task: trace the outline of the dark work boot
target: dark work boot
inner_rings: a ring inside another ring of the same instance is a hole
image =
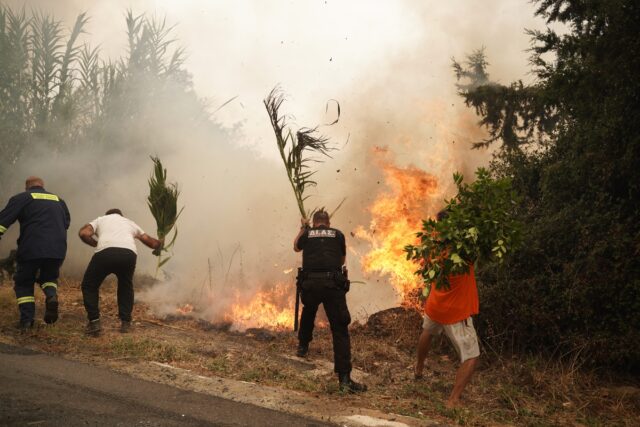
[[[58,318],[58,299],[57,295],[53,295],[46,298],[45,303],[46,311],[45,309],[44,322],[47,324],[52,324],[56,322]]]
[[[299,343],[296,353],[296,356],[302,358],[307,356],[309,348],[309,346],[310,345],[306,344]]]
[[[132,328],[132,324],[131,321],[127,321],[123,320],[122,319],[120,329],[120,333],[127,333],[131,332]]]
[[[355,393],[367,391],[367,386],[363,384],[358,383],[352,380],[349,373],[344,374],[339,374],[339,388],[341,392]]]
[[[32,330],[34,325],[34,321],[20,321],[17,326],[20,333],[23,334],[28,332]]]
[[[87,336],[88,335],[93,337],[97,337],[100,336],[101,332],[101,328],[100,319],[96,319],[89,322],[86,329]]]

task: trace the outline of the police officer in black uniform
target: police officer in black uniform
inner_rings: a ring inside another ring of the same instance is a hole
[[[60,267],[66,255],[67,246],[66,233],[70,223],[70,214],[64,201],[56,195],[45,190],[43,179],[31,176],[26,181],[26,191],[11,198],[6,206],[0,213],[0,238],[9,227],[17,220],[20,224],[20,235],[18,239],[17,260],[17,269],[14,276],[16,296],[20,314],[19,330],[26,331],[33,326],[35,313],[34,283],[38,283],[46,296],[44,322],[52,325],[58,318],[57,281]]]
[[[350,342],[348,326],[352,320],[345,300],[348,289],[348,281],[342,270],[346,257],[345,237],[339,230],[330,227],[330,217],[326,211],[320,210],[313,214],[313,227],[309,228],[305,221],[294,241],[294,251],[303,253],[303,266],[297,283],[301,288],[301,297],[303,308],[300,320],[298,356],[303,357],[307,355],[313,332],[315,318],[319,305],[322,304],[329,321],[333,339],[334,359],[334,370],[338,374],[340,391],[359,392],[366,390],[366,386],[353,381],[350,376],[352,368]]]

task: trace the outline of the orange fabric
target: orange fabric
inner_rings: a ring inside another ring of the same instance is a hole
[[[451,324],[459,322],[471,316],[479,313],[479,303],[478,294],[473,265],[471,265],[468,274],[449,276],[450,288],[437,289],[433,285],[425,305],[425,312],[427,316],[436,322],[443,324]]]

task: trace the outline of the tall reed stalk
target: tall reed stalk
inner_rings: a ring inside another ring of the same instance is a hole
[[[288,125],[286,116],[280,114],[280,109],[285,99],[279,87],[275,87],[263,102],[267,110],[276,138],[276,143],[295,197],[300,214],[305,219],[309,219],[315,210],[307,211],[304,204],[309,197],[306,193],[307,188],[316,186],[317,182],[312,179],[317,171],[310,166],[314,163],[321,163],[321,159],[312,157],[316,153],[330,158],[329,152],[334,150],[329,144],[329,139],[317,132],[318,127],[310,128],[302,128],[294,133]]]

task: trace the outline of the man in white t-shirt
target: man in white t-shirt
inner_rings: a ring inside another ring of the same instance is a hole
[[[124,217],[119,209],[110,209],[105,215],[98,218],[80,228],[79,235],[82,241],[96,249],[84,275],[81,286],[85,308],[87,312],[89,321],[87,331],[88,335],[97,336],[101,334],[99,303],[99,288],[106,277],[110,274],[115,274],[118,280],[117,295],[121,332],[128,332],[131,327],[131,316],[134,300],[133,277],[137,259],[136,238],[148,247],[155,250],[162,246],[162,242],[146,234],[136,223]]]

